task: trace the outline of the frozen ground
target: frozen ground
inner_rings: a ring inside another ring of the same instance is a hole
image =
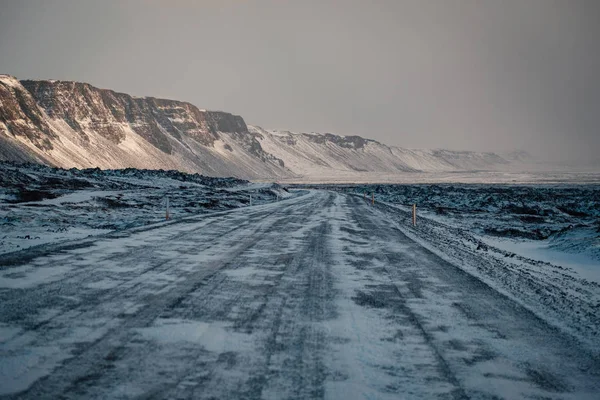
[[[576,260],[572,265],[591,263],[597,263],[600,270],[600,185],[566,184],[540,185],[424,184],[420,185],[368,185],[343,187],[344,191],[360,195],[375,193],[376,198],[407,210],[415,203],[418,207],[419,215],[444,224],[459,228],[476,235],[486,242],[513,249],[518,253],[535,248],[540,256],[547,258],[551,257],[564,261],[569,259]],[[534,252],[526,251],[530,256]]]
[[[71,242],[49,248],[10,254],[10,261],[0,268],[0,396],[7,398],[186,398],[307,399],[322,398],[375,399],[422,398],[489,399],[506,398],[597,399],[600,392],[600,286],[553,265],[532,260],[488,246],[465,230],[433,220],[422,220],[412,229],[409,214],[394,204],[370,203],[359,196],[335,190],[313,190],[280,201],[182,218],[167,224],[142,225],[83,241]]]
[[[119,170],[115,171],[85,170],[63,170],[37,165],[19,166],[8,163],[0,163],[0,254],[17,251],[30,247],[108,233],[128,228],[155,223],[166,220],[166,203],[169,198],[170,219],[174,220],[203,213],[248,206],[251,196],[254,205],[289,197],[290,193],[278,185],[251,183],[236,179],[211,178],[170,171]]]

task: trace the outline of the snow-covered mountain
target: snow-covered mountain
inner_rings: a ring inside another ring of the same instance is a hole
[[[20,81],[10,75],[0,75],[0,160],[37,162],[62,167],[115,169],[129,167],[151,169],[172,169],[214,176],[232,176],[250,179],[288,179],[321,180],[325,177],[345,176],[349,177],[375,173],[390,175],[413,172],[492,170],[510,163],[495,153],[462,152],[443,150],[412,150],[390,146],[357,136],[270,131],[254,126],[247,126],[242,117],[223,112],[201,110],[190,103],[149,97],[141,98],[94,87],[88,84],[68,81]]]
[[[480,170],[494,168],[509,162],[496,154],[465,151],[433,150],[417,150],[388,146],[379,142],[357,136],[342,136],[330,134],[279,132],[281,131],[267,131],[257,126],[250,126],[249,131],[255,135],[265,151],[284,161],[286,166],[296,173],[305,176],[314,176],[331,175],[331,171],[380,172],[390,173],[411,172],[443,172],[462,170]]]
[[[154,98],[138,98],[108,90],[98,89],[86,83],[55,81],[21,81],[9,76],[0,76],[0,160],[33,161],[61,167],[139,168],[156,169],[175,169],[187,172],[197,172],[214,176],[234,176],[248,178],[289,176],[290,172],[284,169],[281,161],[264,152],[257,141],[247,133],[247,126],[241,117],[222,112],[204,111],[188,103]]]

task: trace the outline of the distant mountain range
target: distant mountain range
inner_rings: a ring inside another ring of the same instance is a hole
[[[128,167],[150,169],[172,169],[209,175],[269,180],[294,179],[321,181],[328,178],[383,174],[388,175],[416,172],[439,172],[493,170],[529,160],[530,156],[524,152],[515,152],[503,157],[494,153],[441,150],[413,150],[390,146],[357,136],[265,130],[257,126],[247,126],[242,117],[223,112],[201,110],[190,103],[149,97],[139,98],[77,82],[46,80],[20,80],[8,75],[0,75],[0,161],[34,162],[61,167],[115,169]]]

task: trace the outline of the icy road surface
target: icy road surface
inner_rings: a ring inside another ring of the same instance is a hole
[[[359,198],[323,191],[313,191],[306,195],[276,203],[195,217],[173,224],[97,239],[0,268],[0,397],[33,399],[54,398],[108,398],[281,399],[516,398],[600,398],[600,361],[594,353],[507,297],[409,239],[389,222],[389,215]]]

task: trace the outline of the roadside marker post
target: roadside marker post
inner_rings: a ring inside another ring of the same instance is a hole
[[[166,200],[166,220],[169,220],[170,219],[169,210],[169,198],[167,195]]]
[[[417,226],[416,225],[416,204],[413,204],[413,227]]]
[[[252,196],[250,193],[249,198],[249,205],[252,206]]]

